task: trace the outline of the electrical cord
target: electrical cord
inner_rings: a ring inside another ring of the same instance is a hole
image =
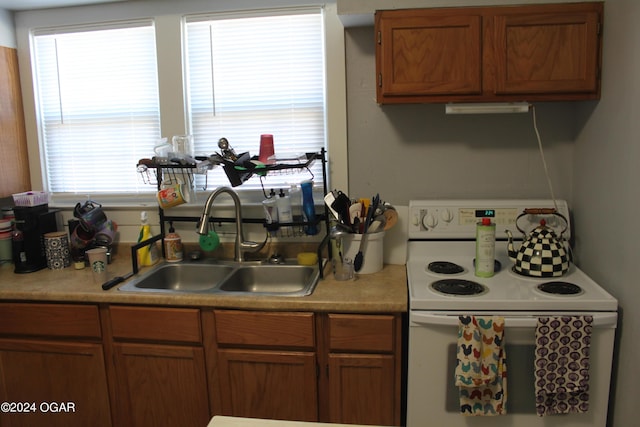
[[[532,103],[530,106],[532,112],[533,126],[535,133],[537,138],[538,146],[550,193],[556,212],[560,212],[559,211],[554,191],[551,179],[548,170],[547,163],[545,158],[544,151],[540,134],[537,125],[537,121],[535,107]],[[569,259],[573,261],[573,251],[570,242],[565,239],[564,236],[559,236],[560,240],[565,242],[565,246],[569,255]]]
[[[552,183],[548,170],[547,163],[545,157],[542,141],[537,125],[537,121],[535,107],[532,103],[530,107],[531,107],[533,122],[533,126],[537,139],[540,154],[551,197],[554,204],[554,208],[558,211],[558,207]]]

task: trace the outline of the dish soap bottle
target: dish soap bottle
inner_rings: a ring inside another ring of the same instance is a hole
[[[319,233],[318,229],[316,225],[315,206],[313,196],[313,180],[306,180],[301,182],[301,188],[303,201],[302,207],[304,218],[307,223],[305,227],[305,233],[308,235],[315,235]]]
[[[164,240],[165,258],[167,262],[178,262],[183,260],[183,247],[180,235],[176,233],[174,228],[172,222],[170,222],[169,234],[165,236]]]
[[[154,242],[139,249],[137,253],[138,259],[138,264],[141,266],[150,266],[155,264],[158,260],[158,250],[157,246]],[[146,211],[141,211],[141,227],[138,240],[139,243],[149,239],[152,237],[150,226],[148,222],[148,215]]]

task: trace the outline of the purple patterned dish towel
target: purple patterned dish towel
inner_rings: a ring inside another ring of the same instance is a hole
[[[536,411],[539,416],[558,414],[579,413],[587,412],[589,407],[589,373],[590,363],[589,356],[593,316],[562,316],[560,317],[540,317],[537,322],[536,333],[535,366],[535,379]]]

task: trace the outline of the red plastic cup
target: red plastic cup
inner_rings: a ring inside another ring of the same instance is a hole
[[[275,163],[275,155],[274,150],[273,135],[269,134],[262,134],[260,138],[260,142],[259,161],[265,164],[270,164]]]

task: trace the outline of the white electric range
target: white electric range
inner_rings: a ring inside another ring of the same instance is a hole
[[[527,232],[534,229],[542,218],[560,236],[569,242],[571,229],[569,208],[565,201],[536,200],[418,200],[410,202],[407,256],[407,270],[410,314],[407,407],[407,427],[423,426],[429,419],[438,419],[440,425],[451,427],[472,425],[513,426],[523,427],[536,426],[604,426],[606,421],[614,338],[617,321],[617,300],[573,264],[562,277],[537,278],[517,274],[507,254],[507,228],[519,239],[513,243],[517,251],[523,237],[516,228],[516,218],[527,208],[555,208],[567,219],[568,225],[556,215],[530,215],[520,218],[518,225]],[[590,402],[588,413],[541,417],[536,415],[533,377],[536,323],[540,316],[589,315],[594,317],[591,350]],[[468,417],[461,415],[453,376],[456,360],[455,349],[459,315],[499,315],[505,317],[509,384],[508,415],[494,417]],[[484,217],[490,217],[496,225],[496,270],[492,278],[476,277],[474,267],[476,225]]]

